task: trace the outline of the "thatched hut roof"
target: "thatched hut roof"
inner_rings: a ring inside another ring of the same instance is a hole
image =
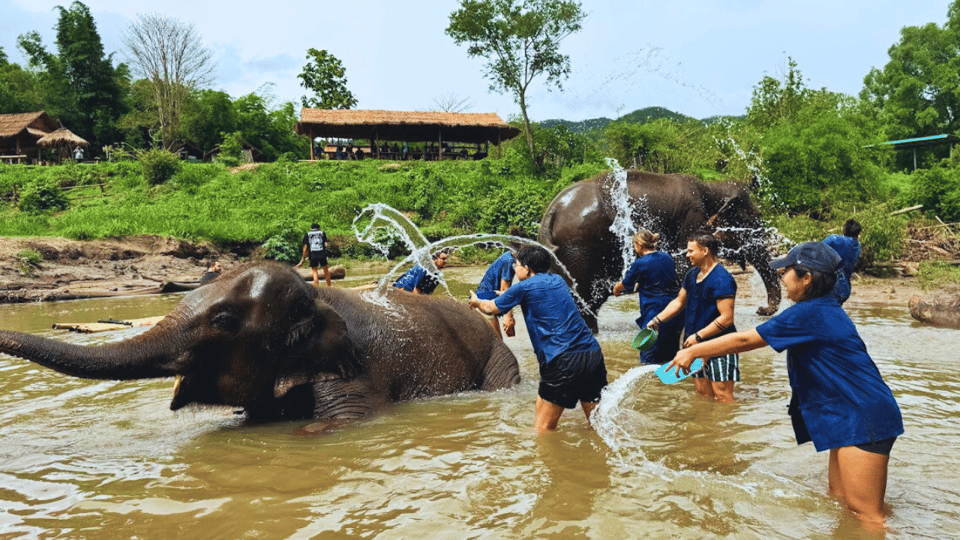
[[[495,113],[408,112],[400,111],[368,110],[342,110],[302,108],[301,119],[296,126],[296,133],[313,137],[356,139],[372,139],[391,141],[434,141],[438,140],[468,143],[500,142],[517,136],[520,130],[507,124]]]
[[[65,147],[88,146],[89,142],[75,134],[67,128],[60,128],[50,133],[45,135],[37,141],[37,145],[43,147]]]
[[[38,111],[37,112],[10,114],[0,114],[0,139],[15,137],[22,134],[28,134],[36,138],[38,138],[59,128],[59,123],[44,111]]]

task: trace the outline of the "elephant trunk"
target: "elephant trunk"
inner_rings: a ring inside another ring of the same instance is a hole
[[[20,332],[0,331],[0,352],[19,357],[68,375],[82,378],[108,380],[124,380],[166,377],[176,375],[175,364],[180,355],[165,336],[169,332],[156,327],[145,333],[129,340],[97,346],[82,346]]]

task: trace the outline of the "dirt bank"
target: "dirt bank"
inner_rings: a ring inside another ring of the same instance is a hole
[[[59,238],[38,237],[32,238],[0,238],[0,302],[50,301],[90,297],[146,293],[170,281],[196,281],[203,274],[208,260],[216,258],[226,266],[237,262],[236,256],[229,252],[223,252],[210,243],[193,243],[155,236],[139,236],[114,240],[76,241]],[[39,253],[41,261],[32,264],[29,252]]]

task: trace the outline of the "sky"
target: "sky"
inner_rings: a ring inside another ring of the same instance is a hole
[[[870,68],[882,68],[888,60],[888,48],[899,42],[901,27],[945,23],[950,0],[911,2],[878,0],[588,0],[581,2],[587,17],[580,32],[565,39],[560,50],[569,55],[572,72],[561,88],[548,87],[543,78],[536,79],[528,92],[528,110],[531,120],[615,118],[641,108],[659,106],[699,119],[720,115],[742,115],[749,105],[753,88],[767,75],[783,79],[792,57],[809,87],[857,95]],[[105,48],[118,61],[125,59],[121,36],[138,15],[157,14],[192,24],[217,62],[217,77],[212,86],[236,98],[253,92],[270,94],[277,102],[299,101],[305,93],[298,80],[309,48],[325,49],[341,60],[346,70],[347,85],[359,102],[356,108],[408,111],[438,110],[438,103],[464,100],[469,108],[463,112],[496,113],[506,121],[521,112],[510,93],[490,92],[483,59],[467,57],[466,46],[458,46],[445,33],[450,13],[459,8],[459,0],[368,0],[346,3],[293,0],[254,2],[214,0],[195,1],[89,0],[85,2],[92,13]],[[17,36],[33,30],[40,32],[48,51],[56,52],[54,27],[59,16],[55,6],[70,6],[66,0],[0,0],[0,43],[12,63],[27,64],[16,44]]]

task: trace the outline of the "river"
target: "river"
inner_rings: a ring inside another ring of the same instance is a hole
[[[646,367],[630,372],[637,380],[609,407],[612,430],[589,431],[579,410],[565,412],[559,431],[538,436],[532,429],[538,369],[520,316],[517,336],[506,340],[520,361],[523,381],[517,388],[491,393],[470,393],[401,404],[368,419],[319,434],[304,435],[305,422],[251,425],[230,408],[202,408],[171,412],[172,379],[116,382],[74,379],[9,356],[0,355],[0,538],[87,539],[247,539],[376,538],[381,539],[670,538],[695,539],[943,538],[960,536],[960,460],[951,451],[960,447],[960,373],[957,369],[957,331],[919,326],[902,306],[853,306],[850,314],[903,411],[906,430],[893,449],[886,500],[890,510],[887,533],[865,533],[854,517],[827,495],[827,454],[795,443],[786,408],[790,396],[784,357],[768,348],[744,354],[736,404],[721,405],[694,397],[690,382],[664,386]],[[139,318],[165,314],[181,299],[178,295],[0,306],[0,328],[38,333],[71,342],[92,343],[128,338],[143,328],[83,335],[50,329],[54,322],[92,322],[101,318]],[[635,332],[636,298],[624,297],[609,302],[601,312],[599,335],[611,382],[637,366],[637,355],[629,344]],[[746,282],[737,301],[737,327],[750,328],[762,321],[754,312],[760,302]],[[458,267],[444,271],[452,291],[461,299],[483,269]]]

